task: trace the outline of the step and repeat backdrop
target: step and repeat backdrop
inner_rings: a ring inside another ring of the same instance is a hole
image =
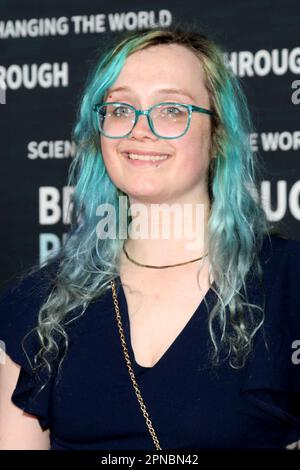
[[[180,22],[198,26],[224,47],[226,58],[242,81],[253,114],[256,131],[250,136],[252,145],[264,161],[267,172],[259,188],[267,215],[289,238],[300,239],[300,1],[224,0],[201,1],[132,1],[72,0],[27,1],[0,0],[0,51],[1,195],[0,199],[1,231],[0,291],[22,270],[37,262],[42,263],[62,242],[69,228],[68,209],[72,188],[66,186],[67,171],[75,152],[75,146],[70,137],[81,92],[89,71],[103,50],[123,32],[161,25],[165,27]]]

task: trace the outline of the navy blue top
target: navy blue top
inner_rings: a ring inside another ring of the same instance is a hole
[[[266,236],[260,256],[263,266],[266,295],[265,323],[255,337],[253,353],[243,369],[233,369],[225,362],[214,370],[209,366],[207,353],[210,342],[207,324],[207,309],[203,300],[184,328],[154,367],[143,367],[136,363],[130,341],[129,320],[125,295],[119,278],[116,279],[120,309],[129,354],[139,387],[162,449],[236,449],[240,448],[261,449],[280,449],[300,438],[300,362],[300,355],[292,345],[296,339],[300,346],[300,242],[271,236],[272,244]],[[36,324],[38,310],[49,289],[43,281],[43,274],[50,274],[56,265],[52,263],[6,291],[0,301],[0,339],[5,340],[7,354],[21,366],[19,378],[11,399],[18,407],[37,416],[43,429],[50,428],[51,449],[92,449],[96,450],[155,449],[130,379],[121,344],[110,289],[102,297],[90,304],[84,315],[68,326],[69,348],[58,384],[53,380],[36,396],[37,384],[26,356],[21,348],[21,338]],[[249,301],[257,301],[261,290],[254,278],[249,277],[247,286]],[[32,339],[25,343],[30,358],[39,345]],[[210,288],[205,297],[210,308],[216,300],[215,293]],[[268,344],[269,352],[264,345],[263,333]]]

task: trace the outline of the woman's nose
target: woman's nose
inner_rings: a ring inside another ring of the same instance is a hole
[[[146,115],[138,115],[138,118],[136,123],[134,127],[131,132],[131,135],[137,137],[142,137],[145,135],[154,138],[156,138],[151,129]]]

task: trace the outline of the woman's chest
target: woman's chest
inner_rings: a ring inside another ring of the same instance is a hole
[[[207,283],[202,282],[201,287],[197,284],[196,280],[187,279],[180,282],[166,283],[152,285],[150,289],[146,289],[138,283],[123,288],[123,293],[126,300],[126,312],[123,311],[123,317],[128,322],[129,330],[129,338],[136,362],[143,367],[152,367],[157,364],[170,347],[182,333],[189,324],[193,317],[197,312],[201,303],[208,292],[209,287]]]

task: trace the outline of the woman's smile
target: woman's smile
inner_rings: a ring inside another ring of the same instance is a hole
[[[122,155],[128,163],[132,166],[139,168],[151,168],[155,167],[155,168],[159,167],[171,158],[171,155],[148,155],[146,154],[144,155],[125,152]]]

